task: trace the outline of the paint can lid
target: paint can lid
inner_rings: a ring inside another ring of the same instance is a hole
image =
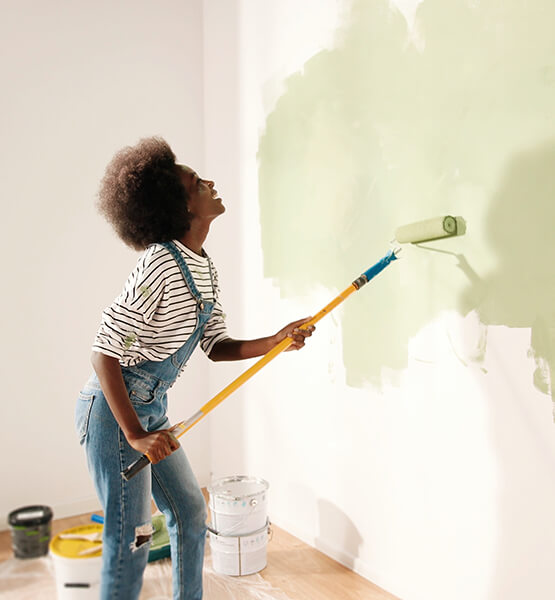
[[[103,529],[103,525],[94,523],[93,524],[74,527],[63,531],[56,535],[51,541],[49,547],[52,554],[61,558],[85,560],[100,557],[102,553],[102,548],[101,537]],[[96,537],[99,538],[93,541],[90,537]],[[68,538],[63,537],[68,534]]]
[[[269,487],[269,483],[263,479],[249,476],[230,476],[215,481],[211,484],[207,488],[210,495],[231,500],[239,500],[248,497],[256,496],[266,491]]]
[[[19,508],[9,513],[8,520],[11,527],[34,527],[48,523],[52,518],[53,514],[50,507],[41,505],[32,505]]]

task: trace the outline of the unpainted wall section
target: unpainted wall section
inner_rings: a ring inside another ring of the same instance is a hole
[[[147,1],[43,2],[21,0],[2,2],[0,29],[2,95],[0,99],[2,194],[2,353],[3,392],[0,431],[4,452],[1,468],[0,527],[7,527],[5,517],[10,511],[27,504],[48,504],[58,518],[99,508],[72,422],[77,395],[90,373],[90,350],[103,308],[119,294],[139,255],[122,244],[95,209],[96,194],[106,165],[117,149],[151,135],[165,136],[180,160],[202,171],[204,159],[202,29],[202,5],[200,1],[152,3]],[[206,396],[205,361],[201,361],[172,389],[172,420],[196,411],[198,399]],[[207,428],[184,441],[196,472],[205,484],[209,476],[209,434]]]

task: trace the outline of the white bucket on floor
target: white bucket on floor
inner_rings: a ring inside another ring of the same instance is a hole
[[[209,535],[213,569],[220,574],[239,576],[256,573],[266,567],[266,549],[268,537],[267,494],[269,484],[263,479],[245,476],[233,476],[217,480],[208,487],[211,518],[211,527],[209,527]]]
[[[269,523],[267,522],[261,529],[253,533],[234,536],[224,536],[210,529],[209,531],[210,547],[213,567],[216,572],[224,575],[237,576],[248,575],[259,572],[267,566],[267,546]]]
[[[270,485],[263,479],[245,476],[232,476],[217,480],[208,486],[209,498],[209,506],[211,514],[211,528],[222,536],[249,534],[256,532],[266,526],[267,518],[267,491]]]
[[[68,529],[55,536],[50,543],[50,549],[55,569],[57,591],[59,600],[86,600],[98,599],[100,591],[100,581],[102,558],[101,543],[89,541],[85,539],[64,539],[63,536],[67,534],[74,536],[97,534],[102,532],[103,526],[99,524],[92,524]]]

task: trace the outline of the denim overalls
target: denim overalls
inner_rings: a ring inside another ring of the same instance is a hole
[[[88,464],[105,516],[103,543],[103,560],[100,598],[104,600],[135,599],[139,597],[144,569],[147,563],[151,534],[151,495],[165,516],[170,536],[174,600],[202,600],[202,573],[206,528],[206,508],[203,496],[182,447],[157,464],[148,466],[126,483],[120,472],[139,457],[140,453],[129,446],[106,401],[96,375],[92,375],[79,396],[76,411],[76,425],[81,444],[85,446]],[[122,367],[123,377],[132,403],[144,429],[150,431],[169,428],[170,424],[166,415],[167,391],[175,381],[200,340],[214,305],[201,297],[185,261],[174,243],[168,242],[163,244],[172,254],[180,268],[190,291],[197,301],[197,326],[187,342],[172,355],[160,362],[146,361],[132,367]]]

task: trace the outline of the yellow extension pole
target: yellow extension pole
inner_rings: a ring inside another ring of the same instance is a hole
[[[292,343],[292,339],[288,337],[283,340],[243,373],[223,389],[215,396],[204,405],[200,409],[195,415],[186,421],[183,421],[171,427],[177,439],[183,435],[237,389],[252,377],[266,365],[289,347]],[[299,327],[299,329],[305,329],[315,324],[342,302],[352,293],[358,289],[352,284],[320,311],[308,322]]]
[[[277,345],[204,405],[193,415],[187,420],[178,423],[171,428],[173,435],[177,438],[182,436],[224,400],[277,356],[291,345],[292,339],[288,337]],[[319,321],[352,294],[385,268],[396,256],[395,251],[390,251],[387,255],[366,271],[348,287],[314,316],[310,321],[302,325],[299,329],[305,329]],[[143,468],[149,464],[148,456],[144,455],[122,472],[122,476],[127,480],[131,478]]]

